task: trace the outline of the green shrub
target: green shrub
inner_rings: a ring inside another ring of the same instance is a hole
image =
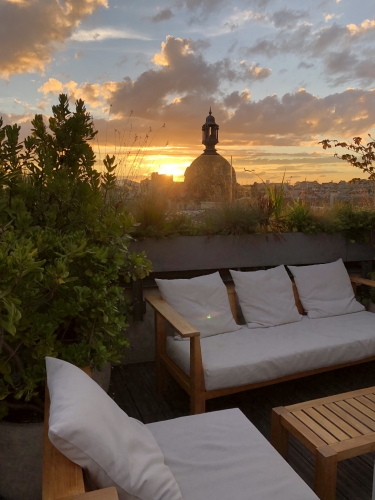
[[[366,242],[370,241],[371,236],[375,229],[375,211],[371,210],[355,209],[351,204],[336,204],[333,209],[337,223],[337,230],[343,234],[350,242]]]
[[[259,224],[259,218],[251,205],[241,201],[223,203],[218,206],[207,211],[205,217],[205,223],[204,228],[208,234],[233,235],[250,234],[256,232]]]
[[[144,277],[150,271],[150,263],[143,254],[129,254],[127,246],[133,228],[133,220],[123,206],[110,197],[115,185],[115,158],[107,156],[104,161],[104,173],[99,173],[95,168],[95,156],[89,143],[95,136],[92,119],[85,109],[83,101],[77,101],[75,112],[70,112],[66,95],[61,95],[57,106],[53,106],[53,115],[49,121],[49,133],[41,115],[34,116],[32,134],[22,144],[19,140],[20,126],[0,126],[0,392],[0,414],[6,414],[8,408],[23,402],[35,405],[41,405],[38,395],[45,377],[44,356],[57,356],[80,366],[89,365],[100,369],[107,361],[120,362],[128,343],[124,336],[129,306],[124,297],[121,282]]]

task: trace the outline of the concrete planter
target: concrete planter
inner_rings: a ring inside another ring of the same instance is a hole
[[[42,492],[42,457],[43,435],[43,423],[27,424],[0,422],[0,495],[7,500],[40,500]]]
[[[264,235],[260,234],[235,236],[183,236],[170,239],[148,239],[131,242],[129,251],[136,252],[145,251],[152,263],[154,272],[164,272],[198,270],[221,269],[264,266],[313,264],[334,261],[342,257],[344,262],[351,261],[366,261],[375,259],[375,248],[369,243],[350,243],[342,236],[338,234],[333,235],[325,234],[312,235],[300,233],[285,233],[280,235],[274,234]]]

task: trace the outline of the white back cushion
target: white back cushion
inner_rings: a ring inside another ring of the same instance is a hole
[[[230,270],[235,286],[236,291],[242,311],[249,328],[270,327],[298,321],[302,319],[295,304],[292,283],[284,266],[280,266],[264,271],[242,272]]]
[[[288,266],[294,277],[301,302],[309,318],[321,318],[364,311],[365,307],[356,300],[354,294],[348,274],[342,259],[338,261],[326,264],[296,267],[297,266]]]
[[[69,363],[54,358],[46,357],[47,378],[51,401],[49,425],[49,437],[54,446],[67,457],[87,471],[91,482],[100,488],[116,486],[120,500],[183,500],[179,488],[169,468],[164,462],[164,457],[155,439],[147,427],[140,422],[127,416],[107,394],[87,375],[83,371]]]
[[[173,280],[155,279],[161,293],[162,298],[197,329],[203,337],[234,331],[240,329],[234,320],[230,307],[227,290],[218,272],[209,275],[188,279],[177,279]]]

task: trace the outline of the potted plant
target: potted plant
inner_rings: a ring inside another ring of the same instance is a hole
[[[45,382],[44,356],[58,356],[79,366],[89,365],[100,370],[106,362],[120,362],[129,343],[124,336],[129,306],[120,283],[147,276],[151,265],[144,254],[129,253],[128,248],[133,222],[116,191],[115,158],[107,155],[104,161],[104,171],[100,174],[95,168],[96,158],[89,142],[95,137],[92,119],[81,100],[77,101],[75,112],[70,112],[67,95],[60,95],[58,106],[53,106],[48,130],[41,115],[35,115],[32,133],[22,144],[19,138],[20,126],[0,126],[0,418],[14,418],[21,409],[28,409],[33,420],[43,416],[43,390]],[[7,496],[1,486],[10,479],[2,472],[3,478],[0,482],[0,495]],[[27,489],[30,500],[30,485],[24,479]]]

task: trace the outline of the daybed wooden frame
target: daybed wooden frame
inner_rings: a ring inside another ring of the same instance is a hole
[[[375,356],[368,357],[357,361],[330,366],[298,373],[262,382],[222,389],[206,391],[205,387],[200,340],[200,332],[179,314],[160,297],[156,296],[146,296],[146,300],[155,310],[156,371],[157,387],[159,391],[166,390],[168,373],[172,375],[182,387],[190,395],[190,410],[191,414],[205,413],[206,400],[256,388],[320,373],[375,360]],[[166,354],[166,326],[169,322],[180,337],[190,339],[190,377]],[[238,320],[235,290],[233,284],[228,284],[227,288],[231,310],[236,321]],[[357,277],[349,276],[355,293],[357,283],[375,288],[375,281]],[[302,313],[304,312],[294,282],[293,289],[297,308]]]
[[[50,407],[50,400],[47,386],[46,388],[44,422],[43,455],[42,499],[43,500],[118,500],[116,488],[112,487],[89,492],[85,491],[83,472],[82,468],[71,461],[56,449],[48,438],[48,427]],[[84,371],[91,376],[90,370],[86,369]]]

